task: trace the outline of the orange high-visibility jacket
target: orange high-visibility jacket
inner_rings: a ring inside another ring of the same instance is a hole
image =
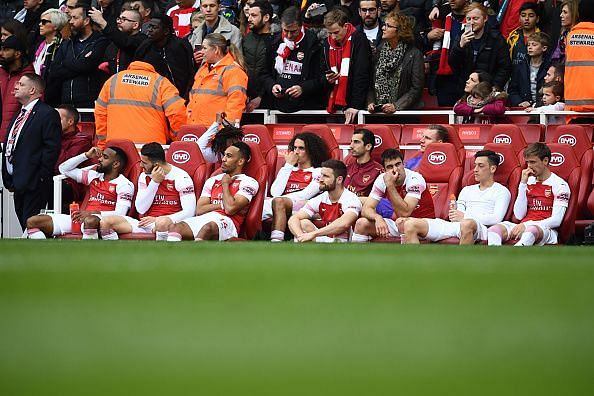
[[[144,62],[135,61],[130,64],[127,70],[122,71],[112,76],[104,85],[95,104],[95,117],[96,133],[99,147],[104,148],[107,140],[125,138],[139,144],[153,142],[164,144],[175,139],[178,131],[187,121],[186,107],[175,86],[166,78],[158,74],[152,65]]]
[[[594,72],[594,23],[588,22],[580,22],[569,33],[567,39],[565,70],[565,109],[576,111],[594,111],[594,85],[591,80]]]
[[[208,64],[203,64],[196,74],[194,84],[190,93],[190,98],[188,106],[188,123],[193,124],[198,124],[209,126],[215,121],[217,112],[225,112],[229,121],[233,123],[240,120],[246,106],[247,95],[246,94],[248,77],[244,71],[234,60],[231,54],[227,53],[210,71]]]

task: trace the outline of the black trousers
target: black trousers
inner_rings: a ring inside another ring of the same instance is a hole
[[[48,201],[51,194],[53,184],[51,179],[40,184],[36,190],[14,191],[14,203],[16,215],[23,230],[26,228],[26,222],[29,217],[39,214],[40,210],[47,207]]]

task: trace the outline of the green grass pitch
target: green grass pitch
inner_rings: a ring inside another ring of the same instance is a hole
[[[585,247],[505,248],[438,246],[410,247],[390,244],[352,245],[310,245],[255,243],[192,243],[40,241],[0,241],[0,395],[435,395],[594,395],[594,249]]]

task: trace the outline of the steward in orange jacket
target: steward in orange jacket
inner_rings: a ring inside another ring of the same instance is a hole
[[[591,82],[592,75],[594,70],[594,22],[579,22],[569,33],[567,39],[565,71],[565,110],[590,112],[594,111],[594,86]]]
[[[211,54],[205,55],[203,64],[196,74],[194,84],[190,92],[188,107],[188,123],[209,126],[216,121],[216,113],[225,112],[227,120],[233,123],[239,123],[246,106],[248,77],[242,68],[235,60],[231,52],[226,52],[212,67],[206,57]],[[208,47],[208,35],[203,45],[208,49],[202,51],[220,51],[219,47]]]
[[[95,104],[95,117],[96,133],[99,147],[104,148],[107,140],[124,138],[129,139],[138,144],[153,142],[165,144],[176,139],[177,133],[182,125],[186,124],[187,118],[185,104],[178,91],[170,81],[156,72],[153,66],[145,62],[135,61],[130,64],[128,68],[112,76],[104,85]]]

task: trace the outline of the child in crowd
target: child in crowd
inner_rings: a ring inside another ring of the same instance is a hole
[[[543,105],[539,107],[530,107],[526,108],[527,112],[543,113],[547,111],[563,111],[566,105],[561,101],[563,96],[564,88],[563,83],[558,81],[550,81],[552,82],[545,83],[543,87],[543,98],[542,96]],[[547,124],[565,124],[565,116],[559,115],[547,115]]]
[[[527,48],[528,57],[523,61],[517,64],[512,64],[512,74],[508,90],[511,105],[526,108],[534,105],[539,100],[538,94],[550,65],[548,58],[547,52],[549,45],[549,38],[547,34],[542,32],[535,32],[528,37]]]
[[[504,92],[494,92],[491,83],[484,81],[477,84],[471,91],[469,95],[458,101],[454,108],[454,112],[458,115],[464,117],[463,123],[482,123],[487,124],[504,123],[508,123],[509,119],[503,115],[506,109],[505,103],[508,95]]]

